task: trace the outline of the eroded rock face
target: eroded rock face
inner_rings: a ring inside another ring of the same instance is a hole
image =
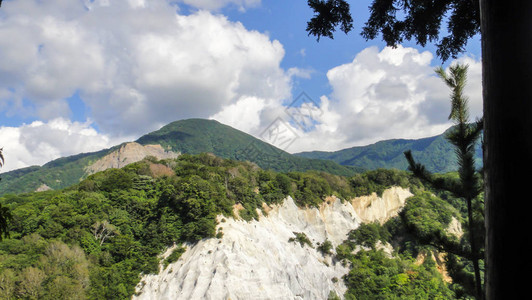
[[[35,192],[41,192],[51,190],[51,188],[45,184],[44,183],[36,189]]]
[[[353,206],[360,218],[360,222],[367,223],[377,221],[382,224],[391,218],[395,217],[404,206],[407,198],[413,195],[410,191],[399,187],[391,187],[383,192],[382,197],[378,197],[376,193],[374,193],[368,196],[364,196],[355,198],[351,201]]]
[[[127,165],[141,160],[148,156],[153,156],[159,159],[166,159],[177,158],[180,154],[173,152],[164,150],[161,145],[142,145],[135,142],[131,142],[123,145],[117,150],[101,158],[86,168],[86,171],[88,175],[111,168],[121,168]]]
[[[349,269],[334,261],[330,255],[323,255],[317,249],[318,244],[328,239],[335,247],[346,239],[348,233],[359,226],[362,220],[358,214],[366,212],[356,210],[351,201],[342,202],[334,197],[330,197],[318,208],[308,208],[304,209],[297,207],[289,196],[281,205],[263,207],[268,215],[261,215],[259,219],[248,222],[238,219],[219,217],[218,230],[223,231],[223,237],[203,240],[192,246],[188,246],[186,251],[177,262],[171,264],[157,275],[145,275],[140,281],[135,299],[327,299],[331,290],[341,297],[346,289],[341,278]],[[295,236],[294,232],[303,232],[311,242],[313,247],[288,240]],[[393,193],[394,201],[403,203],[410,194],[399,188]],[[375,206],[383,198],[376,197],[373,201]],[[393,214],[390,210],[387,215]]]

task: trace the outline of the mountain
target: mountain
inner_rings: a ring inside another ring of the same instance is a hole
[[[222,158],[253,162],[264,169],[272,169],[276,171],[296,171],[317,170],[339,175],[353,175],[358,169],[348,166],[342,166],[332,161],[301,157],[293,155],[260,140],[250,135],[213,120],[197,119],[187,119],[171,123],[154,132],[144,135],[134,142],[126,143],[96,152],[84,153],[54,160],[42,166],[36,166],[15,170],[1,174],[0,189],[0,194],[30,192],[39,189],[62,189],[77,183],[82,179],[93,173],[109,168],[119,168],[128,163],[139,161],[146,156],[154,156],[159,159],[172,158],[180,154],[197,154],[205,152],[212,153]]]
[[[394,168],[402,170],[407,170],[408,164],[403,153],[407,150],[411,150],[416,161],[424,165],[429,171],[437,173],[443,173],[456,171],[458,167],[455,156],[455,151],[453,147],[444,137],[450,129],[443,133],[443,134],[431,137],[418,139],[394,139],[382,141],[370,145],[354,147],[332,152],[317,151],[296,153],[295,155],[307,158],[331,160],[341,165],[348,166],[357,167],[370,170],[380,168]],[[477,167],[481,167],[482,159],[482,155],[480,143],[478,143],[476,149],[476,163]]]
[[[188,154],[196,154],[209,152],[226,159],[232,159],[242,161],[252,161],[264,169],[270,169],[281,172],[314,170],[323,171],[338,175],[351,175],[360,169],[340,165],[331,161],[297,156],[284,151],[250,135],[214,120],[196,119],[190,119],[171,123],[154,132],[141,137],[136,142],[143,145],[158,144],[170,150]]]

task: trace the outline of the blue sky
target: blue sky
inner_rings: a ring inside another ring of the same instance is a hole
[[[28,0],[24,1],[4,1],[0,13],[0,146],[4,147],[5,165],[2,171],[43,163],[59,157],[106,148],[125,141],[131,141],[172,121],[188,118],[212,118],[275,144],[265,133],[275,129],[290,133],[291,144],[285,150],[291,152],[318,150],[331,151],[392,138],[416,138],[439,134],[448,127],[448,91],[432,70],[443,63],[436,56],[433,44],[423,48],[413,43],[404,43],[396,49],[386,48],[381,40],[366,41],[359,34],[368,14],[369,1],[350,1],[355,27],[349,35],[337,31],[334,39],[323,38],[318,42],[304,30],[313,13],[304,1],[242,0],[183,0],[175,1],[113,0],[75,1],[53,0],[46,1]],[[473,115],[480,116],[480,43],[478,39],[471,39],[465,52],[458,60],[470,64],[468,89]]]

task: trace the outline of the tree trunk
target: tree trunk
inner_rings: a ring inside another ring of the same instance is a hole
[[[487,299],[514,299],[509,295],[528,295],[530,290],[529,281],[523,274],[530,270],[530,248],[529,244],[530,212],[525,207],[531,200],[529,188],[531,184],[530,173],[532,169],[532,32],[532,1],[528,0],[480,0],[481,14],[484,116],[484,150],[485,184],[486,266],[485,283]]]

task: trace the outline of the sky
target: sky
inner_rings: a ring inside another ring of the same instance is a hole
[[[44,163],[60,157],[107,148],[126,141],[132,141],[173,121],[191,118],[213,119],[250,134],[291,153],[316,150],[332,151],[374,143],[380,140],[398,138],[414,139],[440,134],[451,125],[447,118],[450,111],[449,90],[434,72],[434,68],[460,62],[469,64],[467,93],[472,118],[481,117],[481,88],[480,38],[471,39],[464,53],[455,60],[441,62],[432,44],[422,48],[411,41],[390,49],[379,39],[367,41],[359,35],[369,13],[370,0],[350,1],[355,26],[351,33],[336,32],[334,39],[309,37],[305,28],[313,13],[304,0],[45,0],[4,0],[0,9],[0,144],[6,161],[1,172]]]

